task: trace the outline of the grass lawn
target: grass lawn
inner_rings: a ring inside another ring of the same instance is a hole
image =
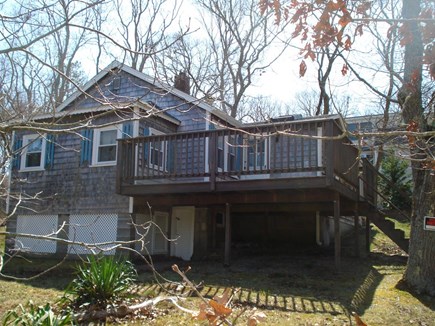
[[[391,221],[395,224],[395,228],[398,229],[403,230],[405,235],[405,238],[409,238],[410,236],[410,222],[406,220],[407,221],[402,220],[402,221],[395,220],[397,219],[389,218],[387,216],[387,219]]]
[[[389,255],[377,250],[364,258],[343,257],[341,274],[334,270],[334,257],[328,252],[321,254],[312,252],[277,256],[246,257],[233,260],[231,267],[225,269],[220,262],[191,262],[192,269],[188,274],[189,278],[197,283],[205,281],[200,293],[209,298],[227,288],[240,289],[235,295],[233,316],[245,309],[245,316],[255,309],[265,312],[267,319],[261,325],[356,325],[350,313],[355,310],[368,325],[434,325],[435,315],[435,299],[425,296],[415,296],[404,290],[399,286],[406,262],[406,257],[398,255]],[[66,285],[72,278],[70,266],[31,281],[17,281],[0,278],[0,316],[20,303],[24,303],[30,299],[39,305],[48,302],[53,303],[61,296]],[[170,304],[160,303],[152,314],[132,322],[138,325],[146,323],[153,325],[196,325],[200,323]],[[164,289],[156,283],[151,274],[144,268],[139,268],[140,281],[130,293],[143,297],[160,295],[167,295],[167,290],[187,294],[187,290],[182,287],[173,288],[169,283],[164,283]],[[158,262],[157,266],[164,276],[173,280],[179,280],[178,276],[170,270],[170,262]],[[6,270],[16,276],[28,276],[36,271],[17,267],[20,263],[10,267]],[[197,309],[199,305],[199,298],[190,295],[182,304],[187,307]],[[381,241],[386,246],[383,234],[374,229],[374,243]],[[246,317],[241,317],[239,321],[246,326]],[[180,268],[186,267],[188,263],[180,263]]]

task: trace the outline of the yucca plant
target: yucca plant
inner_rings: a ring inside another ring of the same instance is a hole
[[[31,326],[35,325],[42,326],[59,326],[74,325],[70,313],[66,312],[62,314],[56,314],[52,309],[49,303],[44,306],[38,306],[34,305],[32,301],[29,301],[25,307],[20,304],[15,310],[11,310],[6,313],[2,323],[3,326],[15,325],[26,326]]]
[[[132,263],[123,259],[119,259],[112,256],[89,256],[84,264],[80,265],[76,268],[76,277],[69,285],[65,293],[66,297],[73,295],[72,302],[78,306],[91,305],[95,305],[104,308],[110,303],[118,299],[128,290],[131,285],[137,278],[137,273]]]

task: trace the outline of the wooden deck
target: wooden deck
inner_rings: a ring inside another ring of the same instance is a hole
[[[361,169],[358,150],[354,147],[349,139],[343,136],[337,120],[323,118],[319,119],[266,124],[240,129],[222,129],[124,139],[118,141],[117,189],[119,194],[137,197],[146,196],[161,204],[191,204],[197,202],[212,204],[258,202],[289,202],[296,198],[300,201],[331,201],[337,193],[345,200],[358,201],[368,195],[370,191],[361,191],[361,173],[369,173],[370,169]],[[369,189],[370,185],[365,183],[364,188]],[[370,176],[364,179],[372,182]]]

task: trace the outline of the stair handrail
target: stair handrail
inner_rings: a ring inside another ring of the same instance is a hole
[[[368,182],[360,174],[359,178],[363,181],[363,183],[367,186],[384,200],[395,209],[398,213],[404,217],[409,221],[411,220],[409,216],[402,211],[404,210],[402,210],[395,205],[387,198],[376,189],[378,188],[374,186]],[[365,159],[365,163],[367,168],[371,169],[377,176],[379,176],[385,180],[390,187],[396,188],[401,196],[405,197],[405,195],[401,189],[399,188],[390,180],[376,169],[374,167],[369,161]],[[383,210],[377,207],[376,208],[378,211],[383,212]]]

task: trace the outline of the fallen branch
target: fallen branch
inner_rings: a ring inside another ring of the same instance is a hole
[[[79,313],[74,315],[74,319],[80,322],[83,322],[99,320],[104,320],[109,317],[114,317],[121,318],[133,313],[136,311],[141,310],[149,311],[155,306],[159,303],[164,301],[168,301],[175,305],[179,309],[187,313],[192,314],[197,314],[197,311],[190,310],[185,308],[178,304],[179,298],[174,296],[168,297],[164,296],[160,296],[155,298],[147,300],[138,304],[128,306],[124,304],[121,305],[112,309],[104,310],[96,310]]]

